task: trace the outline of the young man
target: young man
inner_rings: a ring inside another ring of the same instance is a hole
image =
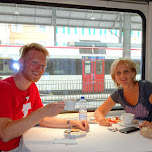
[[[49,54],[47,50],[41,45],[36,43],[32,43],[24,46],[20,49],[21,57],[19,60],[20,68],[18,72],[14,75],[4,80],[0,80],[0,98],[1,96],[0,103],[0,151],[8,151],[13,149],[17,149],[19,145],[20,139],[23,133],[24,133],[32,127],[38,123],[42,126],[49,127],[54,127],[67,128],[70,126],[75,126],[82,130],[88,130],[90,125],[85,121],[76,121],[72,120],[68,121],[66,119],[62,119],[54,117],[64,110],[64,102],[55,103],[51,103],[43,107],[38,90],[35,84],[41,77],[45,71],[45,67],[47,63],[47,57]]]

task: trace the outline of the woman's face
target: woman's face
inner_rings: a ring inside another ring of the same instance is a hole
[[[133,84],[133,77],[135,76],[135,72],[131,71],[124,63],[119,63],[116,68],[115,73],[115,78],[117,82],[117,83],[123,87],[129,86],[129,85]]]

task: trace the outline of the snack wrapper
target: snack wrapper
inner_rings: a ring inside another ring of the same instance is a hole
[[[108,118],[110,123],[117,123],[121,121],[120,118],[116,117],[110,117],[112,118]]]

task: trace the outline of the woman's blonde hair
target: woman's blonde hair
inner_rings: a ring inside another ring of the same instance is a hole
[[[36,43],[29,43],[31,44],[27,44],[21,47],[20,50],[21,58],[25,58],[25,57],[28,53],[30,50],[34,49],[40,52],[43,52],[46,56],[47,58],[49,56],[49,52],[48,51],[45,47],[40,44]]]
[[[129,68],[132,72],[136,73],[135,74],[132,79],[134,84],[135,83],[136,83],[137,80],[136,79],[137,70],[136,69],[136,65],[134,61],[128,58],[119,58],[115,60],[114,61],[111,66],[111,76],[115,84],[118,88],[121,88],[120,84],[118,84],[115,78],[115,72],[117,67],[119,63],[122,63],[126,65],[128,69]]]

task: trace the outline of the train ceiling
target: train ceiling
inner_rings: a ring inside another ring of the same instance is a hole
[[[41,25],[52,26],[73,27],[93,28],[106,29],[120,29],[122,22],[124,13],[122,12],[111,11],[101,10],[95,9],[97,10],[92,10],[88,8],[84,9],[71,8],[51,6],[33,5],[20,4],[10,3],[4,3],[0,0],[0,12],[0,23],[22,24]],[[142,30],[141,19],[139,15],[135,13],[131,13],[131,29],[134,30]],[[137,0],[140,1],[147,2],[146,0]],[[49,0],[45,1],[46,0],[42,1],[48,3]],[[126,1],[124,0],[119,0],[122,1]]]

